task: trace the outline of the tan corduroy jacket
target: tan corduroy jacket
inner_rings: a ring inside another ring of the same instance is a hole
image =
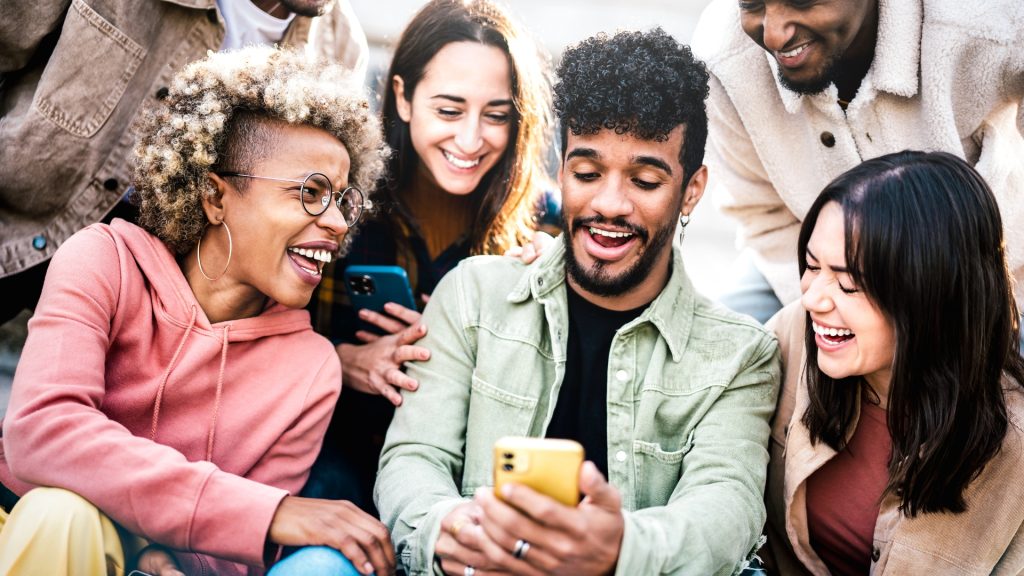
[[[898,511],[898,498],[889,495],[883,501],[875,527],[871,571],[871,575],[1024,575],[1024,393],[1018,385],[1006,391],[1010,423],[1001,451],[969,487],[966,494],[967,511],[961,514],[924,514],[910,520]],[[807,479],[837,453],[824,444],[812,445],[807,428],[799,421],[809,402],[803,371],[806,356],[803,345],[805,312],[798,302],[784,308],[769,324],[778,337],[783,360],[784,382],[771,432],[769,476],[766,491],[768,550],[766,554],[774,564],[773,574],[792,575],[805,574],[826,575],[830,573],[809,544],[806,504]]]
[[[214,0],[5,0],[0,3],[0,277],[11,275],[48,259],[62,242],[76,231],[102,219],[124,195],[130,183],[130,155],[136,137],[129,128],[143,106],[163,96],[172,77],[187,64],[220,47],[224,36],[224,24]],[[352,68],[361,80],[367,59],[366,39],[346,0],[338,0],[329,13],[317,18],[295,17],[281,42]]]

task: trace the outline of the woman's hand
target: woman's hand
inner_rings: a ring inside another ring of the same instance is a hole
[[[515,246],[508,249],[504,254],[506,256],[520,259],[525,264],[530,264],[537,259],[550,244],[554,241],[553,237],[545,232],[537,231],[532,237],[530,242],[522,246]]]
[[[332,547],[340,552],[363,574],[374,573],[379,576],[393,575],[396,566],[394,552],[388,531],[383,524],[348,501],[315,499],[292,496],[286,496],[278,507],[270,526],[268,538],[271,543],[286,546],[305,546],[320,545]]]
[[[429,359],[431,353],[425,347],[413,345],[426,334],[426,326],[421,323],[420,313],[395,303],[387,303],[383,314],[364,309],[359,312],[360,318],[379,327],[389,334],[381,336],[365,331],[358,331],[355,336],[364,343],[360,345],[343,343],[337,347],[343,370],[343,382],[348,386],[365,393],[384,396],[396,406],[402,404],[400,389],[415,391],[418,387],[418,382],[401,371],[403,363],[409,361],[424,361]]]
[[[161,546],[149,545],[141,551],[137,560],[137,569],[142,572],[155,576],[185,576],[178,566],[172,554]]]

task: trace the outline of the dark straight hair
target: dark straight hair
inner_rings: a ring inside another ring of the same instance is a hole
[[[1017,351],[1019,319],[1004,249],[1002,224],[996,200],[987,184],[970,165],[949,153],[905,151],[867,161],[836,178],[820,193],[802,224],[798,243],[800,275],[807,269],[807,245],[823,206],[835,201],[842,209],[845,228],[845,255],[851,278],[893,326],[895,343],[887,420],[892,442],[885,492],[898,495],[902,512],[911,518],[919,513],[965,511],[964,490],[999,451],[1009,423],[1004,394],[1004,376],[1016,387],[1024,383],[1024,363]],[[814,443],[821,441],[839,451],[846,445],[863,380],[860,376],[834,380],[819,370],[814,333],[808,318],[805,338],[808,360],[806,368],[810,405],[802,418]]]
[[[402,201],[400,192],[412,182],[419,160],[412,144],[409,125],[399,117],[392,79],[397,75],[403,79],[405,98],[410,101],[431,60],[446,45],[456,42],[473,42],[498,48],[508,56],[514,109],[510,119],[509,143],[498,162],[484,177],[473,194],[477,209],[468,237],[472,254],[498,253],[529,240],[540,194],[548,183],[545,162],[553,131],[549,62],[536,44],[502,7],[490,0],[431,0],[415,15],[400,36],[384,86],[382,117],[386,140],[394,153],[388,163],[388,176],[378,188],[378,202],[412,226],[418,225]]]

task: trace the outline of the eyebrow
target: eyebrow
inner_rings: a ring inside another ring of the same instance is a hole
[[[829,265],[830,269],[835,272],[845,273],[849,273],[849,269],[844,266],[842,267]],[[817,258],[809,248],[806,248],[807,255],[814,260],[820,262],[819,258]]]
[[[665,172],[670,176],[674,173],[671,168],[666,162],[656,157],[650,156],[636,156],[631,159],[631,163],[657,168]],[[597,150],[590,148],[575,148],[566,155],[566,161],[575,157],[579,157],[596,160],[600,160],[601,156]]]
[[[442,99],[451,101],[456,103],[465,104],[467,100],[463,97],[445,94],[438,94],[431,97],[431,99]],[[487,102],[487,106],[499,106],[512,105],[512,99],[497,99]]]

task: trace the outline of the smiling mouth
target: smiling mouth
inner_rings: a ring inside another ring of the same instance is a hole
[[[614,248],[625,244],[631,240],[636,234],[624,231],[609,231],[594,227],[588,227],[588,232],[597,244],[606,248]]]
[[[313,276],[320,276],[325,265],[331,262],[333,256],[330,251],[319,249],[310,249],[294,247],[289,247],[288,252],[296,256],[291,259],[297,264],[299,268]]]
[[[804,52],[810,45],[810,43],[806,43],[793,49],[789,51],[780,51],[776,53],[783,58],[794,58],[798,56]]]
[[[850,329],[841,329],[825,327],[812,321],[812,325],[813,331],[827,343],[833,345],[841,344],[854,338],[855,334]]]
[[[482,157],[478,157],[474,160],[462,160],[446,150],[442,150],[443,155],[448,162],[457,168],[462,169],[468,169],[473,168],[479,165]]]

